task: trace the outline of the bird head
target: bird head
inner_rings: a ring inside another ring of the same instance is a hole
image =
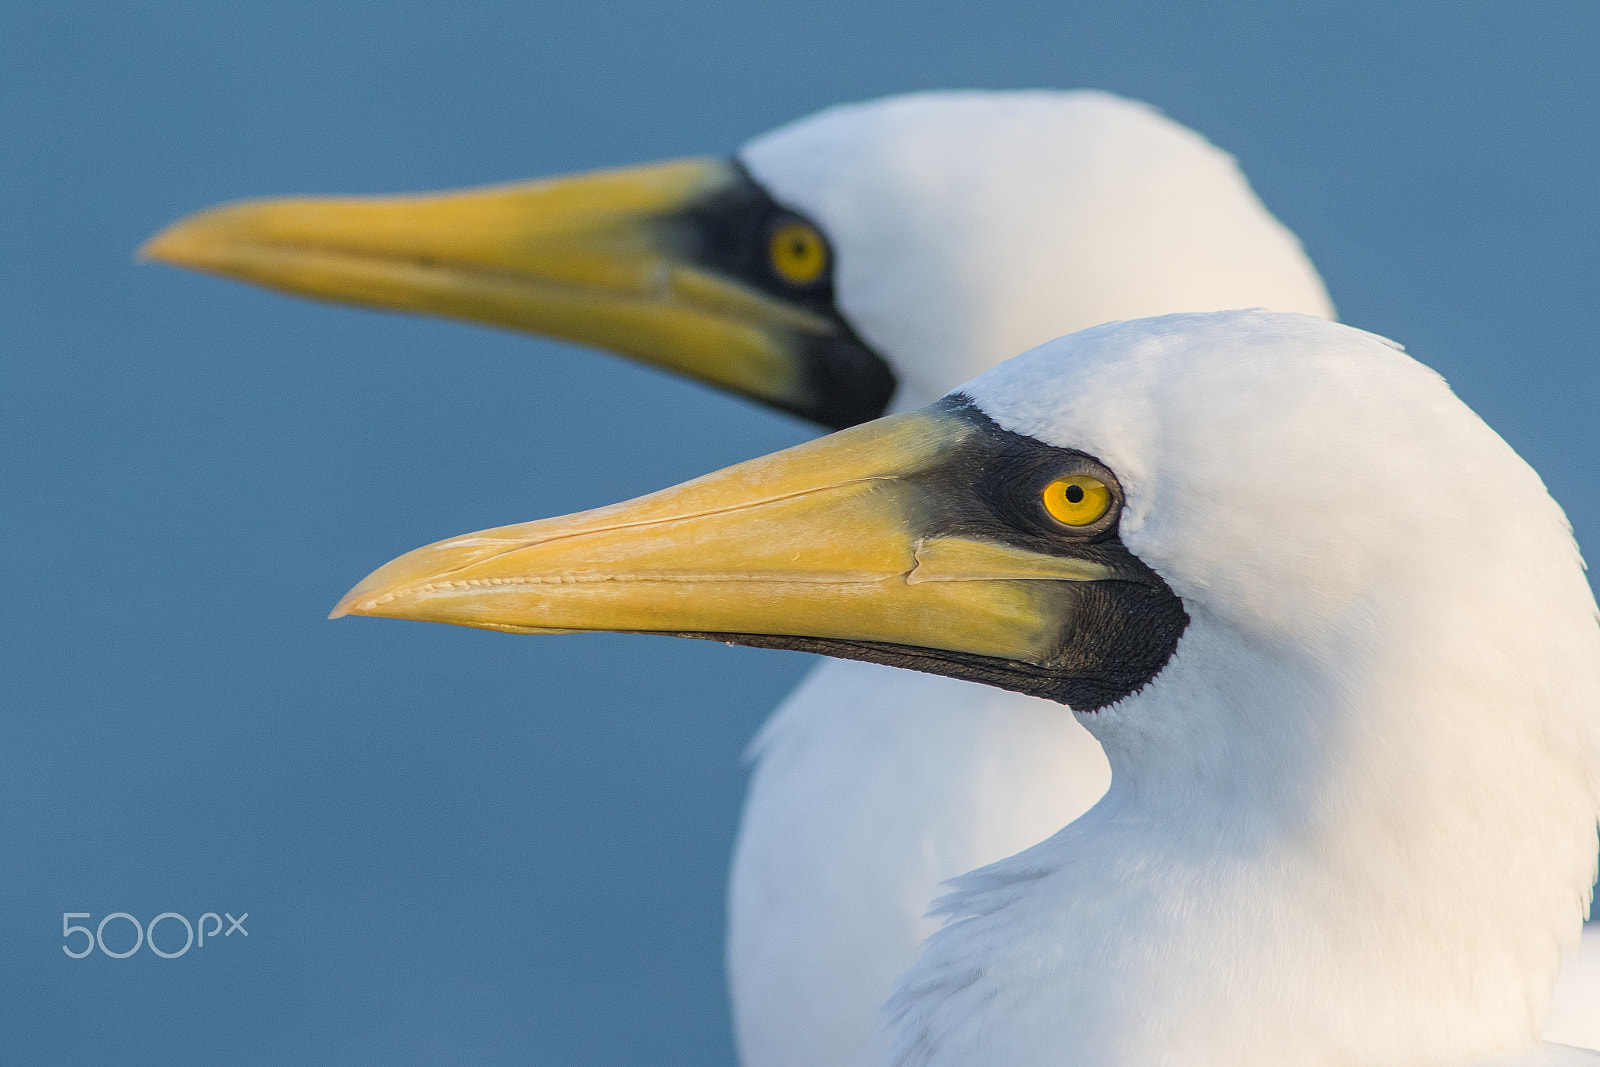
[[[755,138],[731,159],[692,159],[433,195],[391,198],[262,200],[226,205],[181,220],[145,245],[145,256],[325,300],[452,317],[570,340],[634,357],[837,428],[928,403],[950,386],[1033,344],[1102,321],[1175,311],[1257,306],[1332,315],[1324,290],[1294,238],[1265,211],[1227,154],[1142,105],[1095,92],[972,93],[922,93],[830,109]]]
[[[1472,631],[1493,642],[1531,604],[1594,612],[1561,514],[1530,469],[1427,369],[1381,338],[1305,316],[1231,311],[1106,325],[1048,343],[998,367],[923,410],[890,416],[621,505],[449,539],[399,558],[362,581],[334,612],[432,620],[517,632],[623,629],[810,650],[986,682],[1095,711],[1139,691],[1169,668],[1195,618],[1244,647],[1324,665],[1334,680],[1359,678],[1362,664],[1403,637]]]

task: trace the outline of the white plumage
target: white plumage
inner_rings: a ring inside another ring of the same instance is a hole
[[[1109,793],[1092,811],[1039,845],[959,879],[941,909],[956,921],[935,934],[893,999],[895,1065],[1186,1063],[1198,1065],[1468,1064],[1506,1054],[1505,1064],[1600,1063],[1599,1055],[1536,1045],[1563,949],[1576,943],[1593,879],[1600,794],[1600,624],[1567,523],[1536,475],[1432,373],[1378,337],[1302,316],[1230,313],[1113,324],[1041,346],[963,387],[1004,428],[1092,454],[1115,470],[1126,494],[1121,539],[1180,595],[1192,620],[1171,661],[1142,692],[1080,720],[1102,742],[1114,773]]]
[[[758,138],[739,153],[752,175],[777,198],[820,224],[835,247],[837,303],[861,336],[891,364],[900,383],[893,409],[912,410],[1013,354],[1062,334],[1113,319],[1254,306],[1332,316],[1326,292],[1295,238],[1263,208],[1229,155],[1145,106],[1097,92],[925,93],[834,108]],[[738,1045],[745,1067],[876,1064],[887,1045],[878,1012],[893,983],[938,923],[926,915],[942,881],[1036,843],[1088,808],[1105,789],[1110,773],[1096,743],[1055,704],[965,683],[866,664],[830,661],[818,666],[776,712],[750,748],[755,765],[730,880],[728,966]]]

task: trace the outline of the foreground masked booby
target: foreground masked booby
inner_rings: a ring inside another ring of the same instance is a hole
[[[1003,357],[1052,336],[1102,321],[1171,311],[1257,306],[1332,315],[1323,287],[1292,236],[1267,214],[1227,155],[1145,107],[1098,93],[933,93],[836,108],[755,139],[733,161],[695,160],[444,196],[375,201],[279,201],[231,206],[184,221],[149,245],[152,256],[327,299],[443,314],[585,341],[688,374],[834,426],[925,404]],[[874,1012],[933,925],[924,917],[939,881],[1037,842],[1094,801],[1108,780],[1103,756],[1085,732],[1045,702],[934,677],[833,660],[818,667],[762,732],[730,885],[729,980],[742,1058],[747,1065],[876,1063],[881,1052]]]
[[[895,1065],[1422,1065],[1600,1063],[1600,1056],[1538,1042],[1562,947],[1575,942],[1590,899],[1600,801],[1600,619],[1565,518],[1534,473],[1431,372],[1379,337],[1306,316],[1229,311],[1109,324],[1049,343],[982,375],[945,399],[614,507],[453,538],[402,556],[361,581],[333,612],[429,620],[515,632],[621,629],[794,648],[923,671],[1042,697],[1095,734],[1115,769],[1109,793],[1086,815],[1036,846],[961,878],[941,906],[949,919],[901,981],[890,1006]]]

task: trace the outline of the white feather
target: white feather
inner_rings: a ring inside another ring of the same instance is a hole
[[[909,411],[1031,345],[1102,321],[1177,311],[1259,306],[1331,316],[1327,293],[1293,235],[1263,208],[1230,156],[1146,106],[1097,92],[923,93],[835,108],[760,137],[740,152],[744,164],[775,197],[820,223],[835,248],[837,301],[864,338],[891,363],[901,384],[894,407]],[[751,749],[755,765],[730,880],[728,962],[736,1035],[745,1067],[863,1067],[878,1062],[888,1043],[878,1026],[880,1005],[936,923],[926,915],[942,881],[1034,844],[1082,812],[1102,793],[1110,775],[1098,747],[1059,705],[883,667],[832,661],[821,664],[775,714]]]
[[[1126,492],[1122,540],[1180,594],[1192,620],[1170,664],[1142,691],[1082,721],[1102,743],[1114,774],[1110,791],[1092,811],[1039,845],[959,879],[942,909],[955,920],[933,936],[892,1000],[895,1065],[1053,1064],[1346,1065],[1464,1064],[1517,1053],[1516,1063],[1553,1063],[1581,1055],[1537,1045],[1564,948],[1576,946],[1593,881],[1600,800],[1600,624],[1567,523],[1536,475],[1432,373],[1380,338],[1304,316],[1238,312],[1113,324],[1047,344],[969,383],[965,390],[1005,428],[1093,454],[1116,472]]]

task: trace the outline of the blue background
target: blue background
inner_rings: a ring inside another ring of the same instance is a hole
[[[4,711],[0,718],[0,1061],[8,1063],[730,1063],[720,960],[723,879],[744,782],[741,746],[808,664],[798,655],[629,636],[514,638],[436,626],[322,618],[341,593],[379,562],[443,535],[611,502],[807,438],[803,424],[607,355],[470,327],[317,305],[133,260],[135,247],[169,220],[220,200],[257,195],[421,190],[732,149],[751,135],[830,103],[923,87],[1101,87],[1151,101],[1237,155],[1268,206],[1303,237],[1347,321],[1395,337],[1436,368],[1543,473],[1592,553],[1600,550],[1600,365],[1594,345],[1600,256],[1600,8],[1593,4],[872,3],[663,4],[588,0],[564,4],[0,3],[0,291],[3,295]],[[175,960],[63,956],[61,912],[248,912],[247,930]]]

